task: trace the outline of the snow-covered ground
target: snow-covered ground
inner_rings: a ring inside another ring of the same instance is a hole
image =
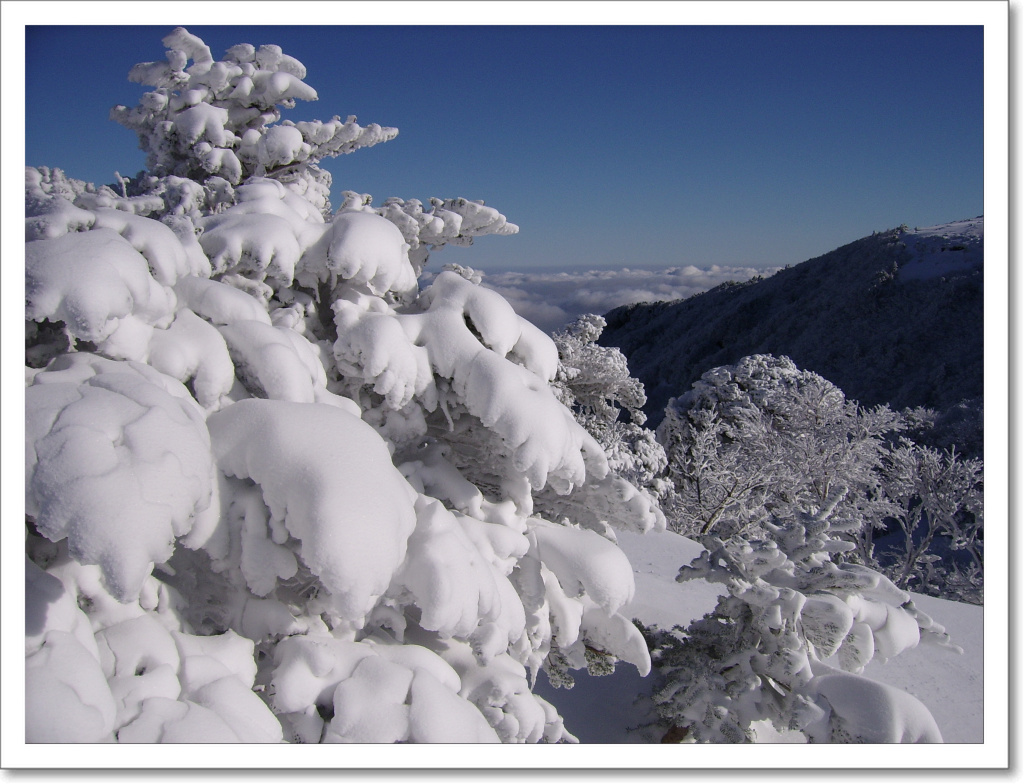
[[[914,603],[944,627],[964,654],[923,644],[883,664],[873,660],[864,673],[877,681],[897,687],[920,699],[934,715],[946,743],[979,743],[983,742],[982,608],[915,594]],[[674,579],[680,565],[688,564],[701,550],[700,544],[670,532],[650,532],[646,534],[618,533],[619,543],[633,564],[636,586],[635,598],[623,609],[621,614],[665,627],[685,625],[714,608],[719,588],[701,581],[678,584]],[[643,743],[657,740],[639,726],[645,719],[645,710],[637,700],[650,692],[652,680],[640,677],[635,668],[620,664],[613,675],[598,678],[589,676],[584,672],[574,673],[576,684],[572,690],[551,688],[542,674],[536,691],[558,707],[568,729],[583,743]],[[760,740],[786,740],[767,730],[759,735]]]
[[[914,229],[901,237],[913,259],[900,267],[899,276],[901,280],[920,280],[940,277],[967,271],[982,266],[983,257],[984,218],[978,217],[973,219]]]

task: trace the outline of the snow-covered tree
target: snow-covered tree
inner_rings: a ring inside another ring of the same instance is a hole
[[[690,565],[681,568],[678,581],[700,578],[722,584],[727,591],[712,612],[683,629],[647,631],[654,664],[664,684],[653,696],[660,716],[672,726],[675,739],[699,742],[745,742],[754,738],[756,722],[769,721],[779,731],[798,731],[810,742],[941,742],[941,735],[928,709],[914,697],[859,675],[871,659],[884,661],[922,642],[954,648],[942,627],[916,608],[909,594],[899,589],[879,572],[860,565],[835,563],[831,556],[853,546],[837,536],[830,517],[842,494],[838,492],[831,505],[764,524],[764,538],[702,536],[706,551]]]
[[[858,675],[872,658],[885,660],[923,641],[950,646],[944,630],[914,606],[911,596],[869,565],[848,561],[870,559],[870,537],[860,535],[896,508],[882,492],[881,468],[889,455],[883,435],[903,428],[902,419],[885,408],[866,411],[847,401],[840,390],[816,374],[799,371],[788,358],[756,355],[706,373],[688,394],[672,402],[658,433],[667,448],[677,495],[669,513],[678,515],[676,526],[705,545],[705,553],[680,570],[678,581],[699,578],[722,584],[726,590],[713,612],[684,629],[648,631],[654,662],[665,684],[654,697],[660,714],[673,728],[673,737],[702,742],[740,742],[754,738],[756,722],[768,720],[779,730],[800,731],[810,742],[897,742],[942,740],[932,716],[918,700]]]
[[[604,317],[587,313],[553,335],[559,356],[559,365],[554,384],[555,391],[560,400],[573,411],[577,419],[603,446],[615,471],[660,500],[669,492],[669,483],[663,476],[668,463],[664,448],[656,439],[654,431],[642,427],[647,419],[642,409],[647,400],[642,382],[631,376],[624,356],[617,348],[600,346],[597,342],[606,325]]]
[[[150,169],[111,188],[69,180],[57,169],[26,170],[26,652],[28,741],[572,741],[553,706],[531,692],[537,673],[625,660],[646,674],[651,662],[642,634],[618,611],[633,595],[632,570],[610,530],[664,527],[656,502],[616,472],[604,449],[559,400],[557,346],[472,275],[447,269],[422,288],[418,276],[431,249],[517,229],[493,208],[466,199],[388,200],[376,209],[369,197],[349,192],[333,215],[326,195],[331,180],[316,161],[393,138],[394,130],[347,122],[289,123],[279,110],[315,96],[301,64],[276,47],[239,44],[216,62],[203,42],[180,27],[165,38],[166,59],[135,66],[129,78],[154,88],[133,108],[115,107],[113,117],[138,132]]]
[[[879,556],[889,577],[901,588],[957,600],[981,604],[983,592],[983,467],[981,461],[961,458],[953,449],[943,452],[902,439],[884,458],[883,480],[886,495],[897,507],[891,516],[897,527],[896,545]],[[947,543],[951,554],[944,558],[933,550],[940,542]],[[967,562],[961,565],[956,562],[956,553],[964,553]]]
[[[398,130],[373,124],[363,129],[352,116],[343,122],[336,115],[330,122],[281,122],[281,108],[293,108],[297,100],[317,101],[317,92],[303,81],[307,70],[298,60],[283,53],[279,46],[240,44],[228,50],[223,60],[217,62],[203,41],[179,27],[162,41],[168,49],[164,60],[137,64],[129,73],[130,80],[155,89],[145,93],[137,107],[114,106],[110,117],[138,134],[141,149],[146,152],[149,175],[143,186],[154,187],[161,178],[176,178],[162,186],[172,188],[181,179],[218,188],[237,185],[254,176],[271,177],[289,184],[319,206],[325,206],[331,180],[316,166],[317,161],[392,140]]]
[[[617,348],[599,346],[597,342],[607,323],[600,315],[585,314],[553,336],[559,351],[560,368],[557,377],[557,383],[565,403],[578,412],[579,418],[605,424],[616,423],[624,413],[631,422],[641,425],[647,420],[642,408],[647,401],[642,383],[630,375],[625,358]]]
[[[982,577],[982,462],[917,444],[899,433],[925,431],[934,413],[921,409],[895,414],[885,407],[866,409],[846,400],[841,390],[815,373],[799,370],[788,358],[757,355],[706,373],[688,394],[673,400],[658,431],[670,457],[668,472],[674,483],[674,495],[665,503],[672,525],[686,535],[755,536],[762,521],[822,505],[834,489],[845,488],[845,495],[832,514],[832,520],[844,520],[848,538],[858,546],[845,557],[881,570],[900,587],[959,600],[980,601]],[[936,553],[941,547],[964,553],[964,564]],[[876,552],[875,537],[886,528],[883,551]]]
[[[671,401],[659,430],[659,439],[665,446],[676,495],[671,505],[673,524],[684,535],[756,536],[765,521],[820,507],[840,499],[830,515],[835,524],[841,522],[858,540],[857,554],[863,562],[870,562],[869,541],[857,535],[866,519],[879,524],[892,510],[882,491],[879,472],[886,449],[886,437],[904,427],[901,417],[884,406],[866,410],[846,398],[838,387],[813,372],[801,370],[789,358],[755,354],[732,365],[711,369],[684,395]]]

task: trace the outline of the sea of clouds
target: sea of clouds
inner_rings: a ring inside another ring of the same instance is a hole
[[[778,271],[778,267],[759,269],[744,267],[727,267],[715,265],[703,269],[690,265],[649,270],[628,268],[592,270],[484,272],[482,284],[503,295],[520,315],[547,332],[559,330],[580,315],[587,313],[604,314],[617,306],[642,302],[669,301],[690,297],[728,281],[742,282],[759,275],[766,277]]]

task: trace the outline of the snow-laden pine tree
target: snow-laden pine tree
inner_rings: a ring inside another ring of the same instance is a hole
[[[658,434],[667,449],[676,494],[670,509],[675,526],[704,545],[705,553],[679,571],[678,581],[701,579],[721,584],[727,591],[710,614],[682,629],[652,631],[647,634],[659,676],[666,682],[654,697],[661,717],[674,727],[673,737],[703,742],[741,742],[754,738],[756,722],[770,721],[778,731],[797,731],[813,742],[910,742],[942,740],[931,714],[916,698],[859,675],[871,659],[885,660],[923,641],[952,647],[943,629],[914,606],[911,596],[870,565],[852,562],[870,556],[870,537],[861,534],[899,507],[883,495],[881,470],[888,451],[882,436],[903,426],[899,417],[885,408],[865,410],[846,400],[840,389],[815,374],[800,370],[786,357],[755,355],[705,373],[689,393],[671,402]]]
[[[138,132],[149,170],[102,187],[68,179],[57,169],[26,170],[26,615],[27,739],[31,741],[572,741],[553,707],[531,692],[536,673],[622,659],[646,673],[651,665],[643,637],[618,611],[633,595],[632,571],[608,526],[644,530],[665,525],[655,500],[616,473],[603,449],[559,400],[552,385],[559,367],[556,346],[467,270],[444,270],[423,289],[417,280],[431,250],[517,229],[494,209],[467,199],[388,200],[376,208],[368,196],[348,192],[336,212],[328,201],[330,178],[317,161],[394,138],[396,130],[342,121],[295,123],[280,119],[280,109],[316,97],[299,62],[274,46],[235,45],[218,61],[202,41],[179,27],[165,39],[166,59],[133,67],[129,78],[150,87],[136,108],[115,107],[113,118]]]

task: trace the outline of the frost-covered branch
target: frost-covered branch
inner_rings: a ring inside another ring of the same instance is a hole
[[[387,199],[382,207],[375,209],[370,206],[371,197],[345,191],[346,200],[339,211],[359,210],[372,211],[388,219],[398,227],[409,246],[409,257],[418,275],[426,264],[430,252],[448,244],[465,247],[471,245],[475,237],[490,235],[508,236],[517,233],[519,228],[494,208],[486,206],[483,201],[473,201],[462,198],[448,199],[430,198],[430,208],[425,210],[422,202],[416,199],[404,200],[394,197]]]
[[[902,535],[896,547],[882,553],[887,573],[900,588],[959,598],[980,603],[983,565],[983,468],[980,460],[964,460],[953,450],[943,453],[928,447],[921,447],[905,439],[885,456],[885,493],[897,504],[893,517]],[[935,555],[933,545],[940,539],[947,542],[952,552],[948,560]],[[955,563],[961,553],[969,559],[966,566]]]

